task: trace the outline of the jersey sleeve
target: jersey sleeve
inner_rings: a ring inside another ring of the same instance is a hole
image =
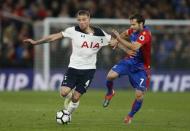
[[[104,40],[103,41],[103,46],[106,46],[110,43],[108,43],[111,39],[111,35],[107,34],[106,32],[102,30],[105,36]]]
[[[143,45],[144,44],[148,41],[149,41],[150,37],[150,36],[147,32],[143,31],[144,32],[140,33],[139,38],[138,36],[137,42]]]
[[[129,36],[133,33],[133,29],[127,29],[126,34]]]
[[[73,27],[68,27],[70,28],[67,28],[63,31],[61,32],[64,38],[65,37],[72,38],[73,36],[73,29],[74,31]]]

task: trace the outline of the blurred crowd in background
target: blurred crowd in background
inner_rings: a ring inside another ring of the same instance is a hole
[[[22,44],[22,40],[26,38],[33,38],[34,35],[33,30],[33,22],[41,21],[47,17],[75,17],[76,12],[80,9],[89,9],[91,13],[93,18],[112,18],[116,19],[118,18],[127,19],[131,13],[136,12],[141,12],[143,16],[147,19],[190,19],[190,0],[31,0],[33,1],[25,0],[2,0],[0,7],[0,30],[1,34],[0,39],[0,68],[16,67],[21,68],[25,67],[29,68],[33,67],[34,55],[34,48],[30,45]],[[190,45],[189,32],[185,32],[178,35],[172,35],[168,33],[160,35],[158,34],[153,37],[153,47],[152,45],[153,52],[152,57],[153,67],[158,68],[164,68],[170,66],[167,68],[176,68],[189,67],[190,65],[188,58],[190,58],[190,53],[187,52],[190,50]],[[19,21],[2,15],[6,13],[23,18],[26,22]],[[115,62],[110,62],[102,59],[104,63],[101,65],[106,65],[105,62],[111,64]],[[118,58],[117,56],[114,57]],[[103,66],[100,67],[104,68]]]

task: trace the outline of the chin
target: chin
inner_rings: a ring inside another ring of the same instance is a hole
[[[81,30],[85,30],[85,27],[81,26],[80,27]]]

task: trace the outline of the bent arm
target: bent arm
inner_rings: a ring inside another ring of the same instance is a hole
[[[120,48],[119,46],[119,41],[116,39],[115,39],[113,35],[115,34],[111,34],[111,36],[112,36],[110,41],[109,44],[113,49],[117,48],[118,46],[119,48],[122,49],[125,47],[122,46],[122,48],[121,47],[121,45]],[[123,31],[120,35],[120,37],[124,39],[128,38],[127,30]]]
[[[113,37],[115,37],[119,43],[123,45],[125,47],[131,50],[136,51],[143,45],[138,42],[136,42],[132,43],[122,38],[119,33],[115,30],[113,32]]]
[[[125,39],[129,37],[128,33],[127,32],[129,31],[126,30],[124,31],[120,34],[121,39],[122,38]]]
[[[122,44],[123,46],[130,49],[131,50],[136,51],[143,45],[137,42],[132,43],[119,37],[118,39],[117,37],[118,42]]]
[[[118,44],[118,47],[124,51],[124,52],[130,56],[135,56],[136,55],[136,51],[130,49],[125,47],[121,44]]]

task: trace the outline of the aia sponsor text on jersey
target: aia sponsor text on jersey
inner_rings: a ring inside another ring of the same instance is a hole
[[[81,48],[100,48],[100,44],[96,42],[89,42],[89,43],[86,41],[84,41],[81,46]]]

